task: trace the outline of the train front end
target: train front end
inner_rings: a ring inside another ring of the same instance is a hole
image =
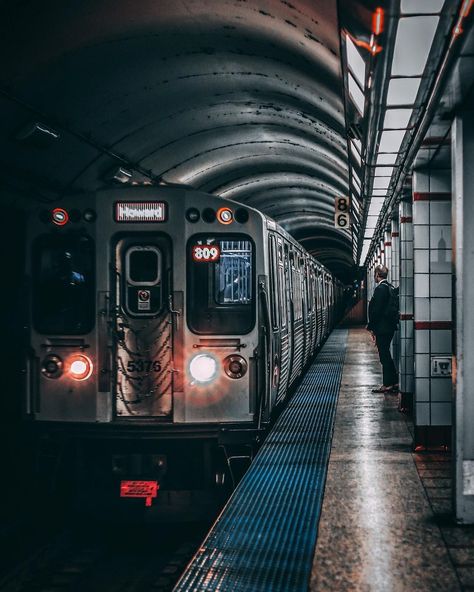
[[[264,274],[264,223],[260,213],[228,201],[193,191],[162,187],[141,187],[80,196],[32,216],[29,227],[30,345],[27,363],[26,415],[36,424],[60,427],[83,438],[104,438],[121,443],[114,450],[113,459],[120,459],[124,474],[141,472],[130,468],[142,452],[136,442],[146,442],[151,457],[140,462],[146,467],[161,458],[161,470],[170,463],[172,441],[185,448],[190,439],[203,444],[202,459],[216,455],[205,450],[207,444],[238,445],[249,445],[255,437],[261,394],[257,279]],[[188,470],[183,466],[174,469],[175,475]]]

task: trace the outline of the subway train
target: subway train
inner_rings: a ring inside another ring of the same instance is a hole
[[[221,482],[243,458],[250,460],[259,438],[342,313],[343,285],[274,221],[250,207],[198,191],[164,186],[142,186],[77,195],[31,214],[27,232],[28,351],[26,358],[25,417],[39,438],[38,455],[42,449],[41,437],[56,441],[62,463],[72,463],[71,446],[82,443],[83,466],[96,471],[93,483],[108,472],[119,483],[122,497],[146,497],[147,506],[159,488],[172,490],[203,489]]]

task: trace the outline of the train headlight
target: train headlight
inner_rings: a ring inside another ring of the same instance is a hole
[[[89,357],[82,354],[78,354],[69,358],[68,363],[69,364],[68,371],[69,375],[75,380],[80,381],[87,380],[91,375],[93,370],[93,366],[92,362]]]
[[[41,368],[42,374],[48,378],[58,378],[62,375],[63,371],[63,361],[59,356],[51,354],[51,355],[46,356],[42,363]]]
[[[248,366],[247,362],[242,356],[238,355],[230,355],[224,359],[224,368],[225,372],[229,377],[233,379],[237,379],[242,377],[246,374]]]
[[[218,364],[216,359],[211,354],[199,354],[192,358],[189,367],[189,372],[192,378],[195,382],[203,384],[211,382],[217,375],[218,369]]]

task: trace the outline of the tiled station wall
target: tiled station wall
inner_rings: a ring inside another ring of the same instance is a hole
[[[452,422],[452,384],[450,375],[435,376],[433,363],[442,356],[451,361],[452,351],[452,267],[451,232],[451,181],[450,172],[437,171],[415,171],[413,179],[413,232],[414,304],[415,410],[416,439],[422,445],[430,433],[427,427],[450,426]]]
[[[414,316],[413,257],[413,231],[412,202],[402,201],[399,205],[399,209],[400,257],[400,326],[399,330],[400,338],[399,371],[400,390],[403,407],[411,406],[412,398],[414,391],[414,325],[413,320]]]

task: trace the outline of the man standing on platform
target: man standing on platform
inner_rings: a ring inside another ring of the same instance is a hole
[[[398,297],[395,293],[395,289],[387,282],[388,270],[384,265],[377,265],[375,268],[375,278],[376,286],[368,308],[368,323],[367,328],[370,332],[373,340],[377,347],[383,371],[383,384],[371,391],[377,393],[398,392],[398,374],[393,361],[390,350],[390,345],[397,327],[398,321],[398,304]]]

